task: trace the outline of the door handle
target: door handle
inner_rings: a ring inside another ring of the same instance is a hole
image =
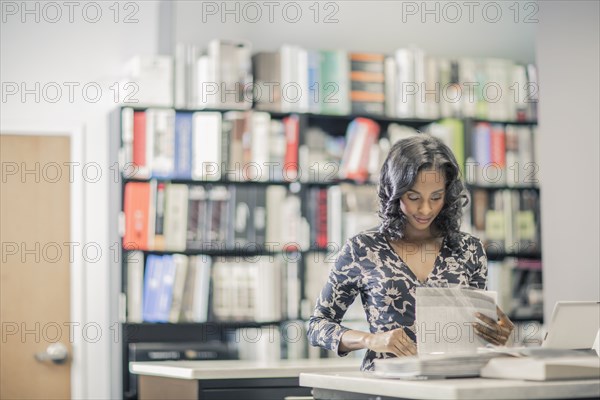
[[[52,343],[47,347],[46,351],[37,353],[35,355],[36,360],[42,362],[47,361],[51,361],[56,364],[61,364],[65,363],[68,359],[68,349],[64,344],[60,343]]]

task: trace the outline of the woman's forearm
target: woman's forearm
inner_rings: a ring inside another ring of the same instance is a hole
[[[367,348],[367,341],[371,334],[366,332],[355,330],[348,330],[341,336],[339,348],[339,352],[347,352]]]
[[[340,343],[338,347],[338,352],[348,352],[354,350],[358,350],[366,348],[372,351],[384,353],[391,353],[397,356],[409,356],[418,354],[415,342],[405,333],[403,328],[397,328],[392,330],[373,334],[355,330],[351,330],[347,331],[341,336]]]

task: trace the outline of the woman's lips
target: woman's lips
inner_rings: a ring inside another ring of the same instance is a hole
[[[424,218],[414,217],[416,221],[422,224],[426,224],[430,222],[431,220],[431,218]]]

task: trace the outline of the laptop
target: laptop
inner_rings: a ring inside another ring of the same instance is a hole
[[[596,301],[559,301],[555,305],[550,322],[549,321],[547,332],[542,343],[542,347],[552,349],[592,349],[600,328],[600,302]]]

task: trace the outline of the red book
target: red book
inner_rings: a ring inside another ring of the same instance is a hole
[[[317,216],[317,247],[320,249],[326,249],[328,244],[327,229],[327,189],[320,189],[318,193]]]
[[[138,167],[143,169],[146,165],[146,115],[145,111],[134,111],[133,132],[133,163]]]
[[[346,135],[347,141],[341,164],[341,179],[350,179],[362,182],[367,181],[369,174],[368,168],[369,166],[369,159],[372,147],[378,139],[380,127],[375,121],[365,118],[357,118],[349,124]]]
[[[506,163],[506,145],[505,134],[504,129],[502,125],[492,125],[491,134],[490,147],[491,145],[491,162],[496,164],[503,168],[505,167]]]
[[[296,180],[298,173],[298,158],[299,136],[299,117],[296,115],[291,115],[283,119],[286,138],[286,149],[284,161],[283,175],[285,180],[290,181]]]
[[[125,221],[125,233],[123,239],[123,246],[125,249],[148,250],[148,229],[151,187],[149,182],[130,182],[125,185],[124,203]]]

